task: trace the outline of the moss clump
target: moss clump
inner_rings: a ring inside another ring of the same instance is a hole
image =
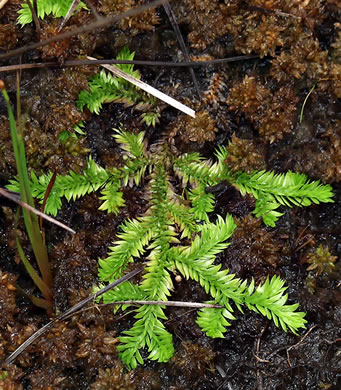
[[[149,31],[153,30],[154,26],[160,23],[160,19],[158,14],[155,9],[150,9],[132,17],[122,19],[119,23],[120,28],[125,31],[132,36],[134,36],[142,32]],[[134,8],[144,4],[143,0],[120,0],[116,1],[108,0],[99,0],[97,6],[97,11],[106,15],[116,15]]]
[[[228,257],[233,259],[230,266],[232,272],[236,272],[241,278],[251,274],[258,282],[263,280],[277,268],[279,264],[282,245],[280,241],[275,237],[275,233],[267,230],[262,225],[262,221],[251,216],[248,216],[236,221],[237,227],[232,238],[231,246],[227,249]]]
[[[200,147],[206,142],[211,142],[215,140],[217,129],[215,120],[212,118],[207,110],[202,110],[196,114],[196,118],[192,118],[188,116],[180,116],[175,122],[172,132],[172,136],[178,135],[180,137],[181,141],[187,144],[193,143],[197,143]]]
[[[263,170],[267,167],[266,166],[262,151],[265,148],[261,145],[256,145],[253,140],[243,139],[238,138],[234,133],[232,139],[227,148],[228,153],[227,157],[225,161],[231,170],[231,172],[243,171],[247,173],[251,173],[252,171]]]
[[[303,260],[303,263],[308,263],[307,271],[313,271],[318,276],[322,274],[325,274],[329,275],[336,270],[336,264],[337,256],[332,256],[329,250],[328,246],[323,246],[321,243],[318,248],[311,252],[307,253]]]
[[[16,26],[12,24],[3,24],[5,25],[0,25],[0,49],[9,50],[9,49],[13,49],[16,45],[18,41],[18,36]]]
[[[245,114],[246,118],[250,120],[263,138],[271,143],[275,141],[283,138],[284,133],[288,133],[294,128],[294,116],[297,110],[296,105],[298,100],[291,85],[281,87],[276,91],[273,92],[254,77],[250,77],[246,75],[241,83],[236,84],[229,92],[227,102],[230,106],[230,110]]]
[[[118,362],[115,366],[111,368],[100,368],[97,376],[95,382],[91,385],[90,390],[133,390],[137,389],[137,384],[135,383],[134,376],[130,373],[124,373],[122,364]]]

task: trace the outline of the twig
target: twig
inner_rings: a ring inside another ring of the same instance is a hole
[[[120,14],[115,16],[107,17],[89,24],[89,25],[79,27],[67,32],[56,35],[45,40],[40,42],[27,45],[0,55],[0,60],[2,60],[25,53],[25,52],[44,46],[48,45],[50,43],[62,40],[73,36],[79,34],[95,30],[99,28],[109,27],[117,22],[122,19],[140,14],[146,10],[157,7],[163,4],[167,0],[155,0],[150,3],[136,7]]]
[[[130,279],[139,273],[142,272],[143,268],[139,268],[131,272],[114,282],[108,285],[94,294],[91,295],[72,307],[62,314],[45,325],[31,336],[12,353],[7,358],[4,363],[6,364],[10,364],[29,346],[36,340],[40,337],[58,321],[61,321],[70,315],[74,313],[84,306],[89,302],[95,299],[103,294],[108,291],[116,287],[126,281]]]
[[[40,39],[41,32],[39,20],[37,16],[36,9],[35,7],[36,3],[32,5],[30,0],[25,0],[25,1],[29,8],[31,12],[32,16],[33,19],[36,27],[38,38]]]
[[[290,359],[289,352],[291,349],[297,348],[300,344],[301,345],[305,339],[311,332],[311,331],[317,327],[317,325],[314,325],[308,330],[298,343],[295,344],[291,346],[286,349],[288,363],[290,368],[292,366]]]
[[[269,324],[267,323],[263,328],[259,336],[258,337],[256,347],[256,352],[255,356],[257,361],[256,363],[257,369],[257,374],[256,372],[257,378],[257,384],[258,390],[263,390],[264,388],[263,383],[263,379],[262,374],[259,368],[258,367],[258,362],[269,363],[269,361],[267,361],[264,359],[259,358],[258,356],[260,349],[260,347],[261,339],[267,329]]]
[[[107,69],[111,72],[117,76],[122,78],[128,81],[139,88],[163,101],[177,109],[181,111],[194,118],[195,118],[195,111],[171,97],[167,95],[146,83],[128,74],[120,69],[114,65],[102,65],[101,66]],[[87,56],[87,58],[91,60],[95,60],[95,58]]]
[[[179,27],[177,22],[176,17],[168,1],[163,4],[164,8],[175,32],[182,51],[184,55],[185,60],[189,63],[190,59],[187,48],[185,44]],[[199,85],[195,75],[192,67],[189,67],[189,71],[191,75],[196,91],[198,95],[199,99],[201,99],[201,95]]]
[[[165,306],[177,307],[204,308],[221,308],[224,306],[213,304],[209,304],[193,302],[173,301],[150,301],[131,300],[127,301],[118,301],[110,303],[102,304],[100,305],[102,306],[115,305],[154,305]]]
[[[12,65],[4,66],[0,67],[0,72],[8,72],[15,71],[19,69],[30,69],[52,67],[63,67],[85,65],[115,64],[127,64],[149,66],[179,67],[183,67],[206,66],[215,65],[223,63],[242,61],[253,59],[257,59],[260,57],[257,55],[244,55],[242,56],[237,56],[225,58],[206,61],[175,62],[165,61],[153,61],[131,60],[102,59],[90,60],[68,60],[61,64],[58,62],[49,62],[25,64]]]
[[[23,202],[10,192],[5,189],[1,188],[0,189],[0,195],[1,195],[11,200],[16,203],[20,206],[25,208],[30,211],[52,223],[74,234],[76,233],[74,230],[64,224],[53,218],[43,213],[27,204],[27,203]]]

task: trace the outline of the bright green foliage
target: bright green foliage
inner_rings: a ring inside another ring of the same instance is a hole
[[[242,194],[250,193],[257,199],[255,213],[257,217],[262,217],[265,224],[273,227],[279,216],[283,214],[275,210],[281,205],[292,207],[292,205],[300,206],[308,206],[313,203],[318,204],[322,202],[327,203],[332,201],[332,190],[331,186],[322,184],[318,181],[309,181],[305,175],[291,172],[290,171],[284,174],[275,174],[272,172],[260,171],[250,175],[239,173],[232,181]]]
[[[52,14],[53,16],[57,18],[61,17],[65,17],[71,5],[73,0],[37,0],[37,14],[39,18],[44,19],[48,15]],[[19,16],[18,19],[18,23],[22,26],[32,22],[32,14],[30,9],[28,5],[23,1],[21,5],[21,8],[18,12]],[[77,8],[77,9],[82,8],[87,9],[86,5],[81,1]],[[32,0],[29,1],[33,4]]]
[[[100,208],[109,212],[117,213],[119,207],[124,205],[123,195],[119,190],[121,181],[117,176],[118,171],[113,170],[111,174],[97,164],[90,158],[88,161],[87,168],[82,174],[78,174],[72,171],[66,176],[57,175],[55,182],[47,200],[45,207],[45,213],[55,216],[62,205],[61,197],[65,197],[68,201],[77,199],[86,194],[97,191],[99,188],[103,187],[101,191],[102,195],[101,199],[105,201]],[[32,171],[31,178],[31,184],[33,196],[43,202],[46,190],[52,176],[52,172],[38,177]],[[10,184],[6,187],[13,191],[19,191],[18,182],[15,180],[10,180]]]
[[[270,320],[272,319],[277,327],[281,325],[284,331],[287,331],[287,326],[294,333],[296,334],[298,328],[302,327],[302,324],[306,322],[304,319],[305,313],[299,312],[295,312],[299,305],[298,304],[286,305],[288,295],[284,293],[287,287],[283,287],[285,282],[278,276],[274,276],[271,280],[267,279],[263,286],[262,284],[255,289],[253,280],[248,289],[248,294],[246,295],[245,302],[246,306],[251,310],[258,312],[265,316]]]
[[[136,109],[146,111],[142,115],[142,121],[149,125],[155,126],[160,115],[156,108],[150,112],[148,110],[155,107],[156,99],[123,78],[114,76],[113,74],[104,70],[102,70],[89,81],[89,91],[84,90],[80,92],[77,103],[78,108],[83,110],[86,105],[90,111],[99,114],[103,104],[112,102],[123,103],[128,106],[135,105]],[[142,76],[131,64],[116,64],[117,67],[128,74],[138,79]],[[135,53],[130,51],[125,46],[117,56],[117,60],[133,60]]]
[[[90,159],[87,170],[81,175],[72,172],[64,177],[58,175],[48,201],[49,211],[57,212],[62,196],[74,199],[103,187],[101,191],[103,203],[100,208],[116,213],[124,203],[120,187],[129,184],[140,185],[143,181],[145,188],[145,198],[148,202],[145,213],[140,217],[126,221],[121,225],[116,240],[109,249],[107,258],[99,260],[99,279],[104,282],[111,282],[120,277],[130,263],[142,258],[146,263],[142,281],[138,284],[127,282],[103,295],[104,303],[129,300],[146,300],[167,301],[173,289],[171,274],[177,272],[185,278],[197,281],[211,298],[210,302],[222,305],[221,309],[204,308],[198,312],[197,324],[209,337],[223,337],[227,327],[234,318],[234,307],[242,312],[243,306],[263,315],[285,330],[289,329],[294,333],[305,326],[304,312],[297,312],[298,304],[287,305],[284,282],[276,276],[255,288],[253,280],[249,285],[215,263],[216,255],[226,248],[235,228],[233,218],[228,214],[225,219],[218,216],[214,222],[210,221],[209,214],[213,209],[215,200],[213,193],[206,193],[206,188],[225,180],[236,186],[243,193],[251,193],[257,200],[255,213],[262,217],[266,224],[273,225],[279,213],[274,210],[281,205],[307,205],[320,202],[330,202],[332,195],[331,187],[314,182],[308,182],[304,175],[289,173],[280,175],[264,172],[247,175],[240,172],[233,175],[225,163],[227,152],[225,148],[218,148],[215,163],[204,159],[197,152],[178,156],[173,155],[167,145],[153,145],[153,152],[148,153],[144,140],[144,133],[132,134],[121,129],[115,131],[114,139],[122,147],[124,166],[107,171]],[[139,350],[147,348],[149,359],[165,362],[173,355],[172,337],[161,322],[166,319],[163,306],[144,305],[135,310],[135,322],[130,330],[123,331],[118,348],[122,361],[131,369],[144,362]],[[36,197],[42,199],[51,175],[38,177],[32,175],[32,190]],[[128,304],[114,308],[125,310]],[[173,185],[177,179],[178,194]],[[12,182],[10,189],[17,189]]]

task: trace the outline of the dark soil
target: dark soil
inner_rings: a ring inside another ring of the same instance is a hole
[[[290,303],[300,302],[300,310],[307,312],[308,327],[298,336],[284,332],[266,319],[251,312],[239,313],[223,339],[210,339],[203,334],[196,323],[196,311],[177,308],[167,309],[166,327],[173,335],[175,355],[166,365],[150,362],[130,372],[126,371],[116,355],[117,336],[131,325],[133,315],[113,314],[111,308],[93,307],[54,326],[8,366],[3,365],[0,372],[0,389],[185,389],[258,390],[337,389],[341,388],[341,293],[340,289],[341,217],[341,31],[341,6],[339,0],[271,1],[186,0],[170,2],[193,60],[206,60],[254,53],[255,58],[222,64],[195,67],[195,73],[202,93],[199,101],[188,69],[172,67],[138,67],[144,80],[196,110],[196,120],[163,105],[160,121],[155,128],[148,128],[140,122],[140,112],[122,104],[106,104],[99,115],[79,111],[76,107],[77,94],[87,86],[87,79],[98,70],[94,67],[49,67],[21,71],[20,87],[22,111],[25,116],[26,151],[29,168],[40,174],[49,170],[62,174],[70,170],[81,171],[89,154],[104,167],[120,163],[119,149],[112,136],[112,128],[124,127],[135,132],[144,130],[149,145],[160,141],[169,143],[180,153],[197,151],[210,159],[217,145],[229,145],[230,156],[227,162],[232,169],[249,171],[263,169],[281,172],[292,170],[333,185],[335,203],[301,208],[283,209],[284,214],[272,230],[250,216],[255,203],[226,184],[215,190],[217,200],[213,214],[234,214],[238,226],[229,248],[216,259],[239,277],[264,281],[267,275],[279,275],[286,281]],[[44,224],[54,278],[55,313],[61,313],[90,294],[97,281],[97,259],[105,256],[123,220],[141,215],[145,209],[142,186],[126,188],[124,194],[127,204],[116,217],[97,210],[101,202],[95,194],[64,205],[57,218],[77,231],[77,235],[71,236],[53,225]],[[82,56],[113,58],[125,44],[136,53],[135,60],[178,61],[183,58],[170,23],[162,7],[111,27],[87,33],[0,61],[0,66],[57,60],[61,63]],[[4,359],[33,333],[49,320],[47,314],[18,293],[17,285],[29,293],[37,292],[16,254],[14,223],[16,208],[8,201],[0,197],[0,361]],[[0,54],[39,40],[34,23],[21,28],[16,23],[16,13],[22,0],[10,0],[0,11]],[[4,100],[0,100],[0,186],[5,186],[16,173]],[[207,297],[196,282],[181,280],[177,285],[171,299],[202,302]],[[334,268],[308,270],[307,258],[321,245],[337,258]],[[101,15],[118,14],[144,1],[91,1]],[[61,131],[72,128],[80,120],[86,121],[85,135],[72,145],[64,146],[57,139]],[[49,17],[40,22],[41,40],[56,34],[60,21]],[[66,30],[91,23],[95,18],[91,12],[81,11],[69,20]],[[4,80],[13,104],[15,104],[16,72],[1,72],[0,78]],[[30,251],[23,223],[19,220],[19,236],[26,253]],[[307,100],[301,122],[300,113],[304,100],[315,84],[315,88]]]

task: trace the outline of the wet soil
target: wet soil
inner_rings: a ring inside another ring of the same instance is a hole
[[[203,334],[196,323],[196,311],[177,308],[166,309],[166,326],[173,336],[175,355],[168,363],[160,364],[146,360],[146,365],[129,372],[120,363],[116,352],[117,336],[132,325],[133,315],[113,314],[110,308],[92,307],[56,325],[20,355],[12,365],[2,367],[0,373],[0,389],[212,389],[230,390],[339,389],[341,385],[341,355],[340,351],[341,297],[340,285],[341,223],[341,31],[337,22],[341,20],[341,7],[338,1],[205,1],[170,2],[193,60],[205,60],[255,53],[255,58],[222,64],[195,67],[195,72],[201,91],[200,101],[187,68],[138,66],[143,79],[196,110],[198,120],[190,120],[174,109],[162,105],[160,123],[153,128],[141,123],[139,110],[119,104],[105,104],[99,115],[79,111],[76,107],[77,94],[86,87],[88,78],[98,70],[94,67],[60,67],[26,70],[21,73],[20,87],[22,110],[25,116],[26,151],[29,168],[40,174],[49,170],[66,173],[71,169],[80,173],[89,154],[102,166],[114,166],[121,163],[120,151],[112,136],[112,129],[121,125],[134,132],[145,130],[148,145],[160,142],[168,143],[179,153],[197,151],[209,159],[218,145],[229,145],[231,169],[248,171],[264,169],[282,172],[293,170],[333,186],[334,203],[301,208],[281,209],[284,214],[274,228],[269,228],[251,216],[255,200],[241,195],[227,183],[214,190],[217,199],[212,217],[232,213],[238,226],[228,248],[216,260],[239,277],[264,281],[267,275],[279,275],[286,281],[290,303],[300,302],[300,310],[307,312],[308,327],[298,336],[284,332],[266,319],[251,312],[239,313],[223,339],[210,339]],[[90,294],[97,281],[97,260],[105,256],[123,220],[141,215],[146,207],[141,183],[140,187],[124,188],[126,205],[116,217],[97,210],[100,204],[97,194],[88,195],[77,201],[64,204],[57,218],[75,229],[77,234],[72,236],[53,225],[45,225],[45,231],[53,273],[55,313],[60,313]],[[136,51],[135,59],[146,60],[179,61],[183,59],[170,23],[162,7],[144,15],[102,30],[84,34],[65,42],[26,52],[21,59],[22,63],[72,59],[86,55],[113,59],[124,45]],[[47,314],[18,293],[17,285],[27,292],[35,292],[33,283],[28,277],[16,254],[15,206],[0,197],[0,361],[4,359],[29,336],[48,321]],[[0,12],[0,54],[38,40],[34,23],[21,28],[15,22],[20,0],[10,0]],[[0,99],[0,186],[6,185],[16,172],[4,102]],[[194,281],[174,280],[175,290],[171,299],[202,302],[207,299],[205,292]],[[337,258],[332,270],[310,271],[305,259],[321,245]],[[143,1],[117,2],[101,0],[92,2],[99,13],[108,15],[121,12]],[[70,130],[79,120],[85,120],[85,135],[69,146],[62,145],[58,138],[61,131]],[[13,104],[15,104],[16,76],[14,72],[2,72],[0,76],[5,82]],[[90,12],[82,11],[71,19],[68,29],[89,23],[95,19]],[[41,22],[42,38],[56,33],[59,22],[50,17]],[[30,249],[23,223],[19,221],[20,241],[30,256]],[[0,66],[19,64],[18,56],[0,62]],[[304,107],[302,122],[299,115],[305,98],[316,83]]]

